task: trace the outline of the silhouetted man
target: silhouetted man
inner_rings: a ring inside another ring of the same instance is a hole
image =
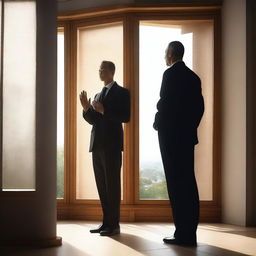
[[[162,159],[167,183],[167,187],[172,209],[173,218],[176,230],[173,237],[167,237],[162,240],[166,243],[188,246],[197,246],[196,232],[199,219],[199,199],[197,185],[194,172],[194,146],[198,143],[197,130],[204,111],[204,103],[201,91],[201,82],[199,77],[192,71],[188,68],[182,60],[184,53],[184,46],[178,41],[173,41],[168,46],[166,50],[166,62],[169,67],[164,73],[160,93],[160,99],[157,104],[157,112],[153,126],[158,132],[159,142]]]
[[[90,230],[91,233],[100,233],[101,236],[109,236],[121,233],[120,232],[119,222],[120,214],[120,205],[121,193],[120,174],[122,161],[123,141],[123,132],[122,123],[128,122],[130,118],[130,94],[128,90],[118,85],[113,79],[115,71],[115,64],[109,61],[102,61],[99,72],[100,78],[104,83],[104,86],[101,92],[96,95],[94,100],[91,105],[89,100],[87,98],[87,94],[84,90],[80,95],[80,98],[83,109],[83,117],[89,124],[93,125],[91,134],[90,145],[90,152],[92,152],[93,165],[96,183],[103,211],[103,223],[98,228]]]

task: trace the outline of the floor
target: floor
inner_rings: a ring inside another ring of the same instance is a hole
[[[57,235],[62,237],[64,243],[61,247],[42,249],[18,248],[0,248],[0,256],[85,256],[89,255],[98,256],[140,256],[144,255],[151,256],[223,256],[256,255],[256,228],[248,228],[222,224],[201,224],[198,229],[198,247],[194,248],[187,248],[179,246],[167,245],[162,242],[163,237],[171,235],[174,230],[174,226],[168,223],[121,223],[121,234],[111,237],[102,237],[97,234],[90,234],[88,230],[100,224],[96,222],[74,221],[66,222],[62,221],[57,224]]]

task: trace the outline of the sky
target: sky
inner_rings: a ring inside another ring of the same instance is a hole
[[[188,67],[192,67],[192,34],[181,34],[181,29],[177,28],[173,28],[154,26],[140,25],[140,54],[139,58],[140,62],[139,69],[140,78],[139,85],[140,101],[139,106],[140,110],[140,165],[142,166],[151,162],[161,162],[157,133],[152,127],[156,111],[156,105],[159,99],[160,90],[163,72],[168,68],[165,61],[165,50],[170,42],[178,40],[184,44],[185,50],[184,60]]]

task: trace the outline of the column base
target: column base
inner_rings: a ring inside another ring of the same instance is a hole
[[[62,244],[62,238],[57,236],[57,237],[52,238],[48,239],[34,240],[24,240],[20,239],[14,240],[0,240],[0,247],[17,246],[17,247],[21,246],[28,247],[35,247],[39,248],[52,247],[61,246]]]

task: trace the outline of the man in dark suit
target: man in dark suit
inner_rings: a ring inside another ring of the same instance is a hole
[[[121,186],[120,181],[120,174],[122,161],[123,141],[123,132],[122,123],[128,122],[130,118],[130,94],[128,90],[118,85],[113,79],[115,71],[115,64],[109,61],[102,61],[99,72],[100,78],[104,83],[104,87],[100,93],[96,94],[94,101],[90,105],[90,100],[87,99],[87,94],[84,90],[80,95],[80,100],[83,107],[83,117],[92,127],[89,152],[92,152],[93,165],[96,183],[103,211],[103,223],[98,228],[90,230],[91,233],[100,233],[101,236],[109,236],[121,233],[120,232],[119,222],[120,214]]]
[[[188,246],[197,246],[196,232],[199,219],[199,199],[197,185],[194,170],[194,146],[198,143],[197,130],[204,111],[204,101],[201,92],[201,83],[200,79],[193,71],[188,68],[182,60],[184,52],[184,47],[180,41],[173,41],[168,46],[166,53],[166,62],[169,67],[164,73],[160,93],[160,99],[157,104],[157,111],[153,127],[158,131],[159,143],[167,184],[168,192],[172,208],[172,214],[176,230],[173,237],[167,237],[162,240],[166,243]]]

